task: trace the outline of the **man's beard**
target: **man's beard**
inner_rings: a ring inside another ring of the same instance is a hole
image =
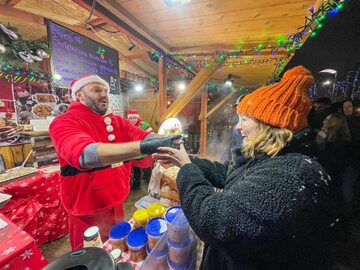
[[[108,98],[104,98],[98,101],[90,97],[85,93],[84,94],[84,99],[85,105],[95,112],[101,115],[103,115],[107,112],[108,106]],[[105,101],[107,102],[106,104],[99,102],[101,101]]]

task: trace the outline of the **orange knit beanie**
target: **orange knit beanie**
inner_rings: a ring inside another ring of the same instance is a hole
[[[240,115],[246,115],[254,118],[271,126],[289,129],[292,131],[298,131],[306,127],[307,127],[307,115],[310,109],[310,100],[308,94],[309,87],[314,83],[314,79],[310,71],[309,71],[302,66],[297,66],[292,69],[287,71],[280,82],[272,85],[262,87],[247,95],[244,98],[237,107],[237,113]]]

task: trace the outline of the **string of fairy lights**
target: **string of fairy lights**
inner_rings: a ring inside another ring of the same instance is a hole
[[[168,68],[175,68],[181,73],[186,73],[195,69],[202,68],[208,68],[215,63],[218,58],[226,58],[229,60],[220,67],[235,67],[241,65],[253,65],[258,66],[272,64],[275,66],[273,76],[274,80],[282,71],[285,67],[285,60],[291,57],[292,54],[303,46],[303,40],[307,37],[314,38],[323,27],[325,21],[328,16],[332,16],[338,13],[344,6],[346,0],[325,0],[315,12],[315,7],[309,8],[309,14],[304,19],[304,24],[298,28],[298,32],[290,35],[286,37],[282,36],[273,38],[275,45],[260,43],[254,47],[249,49],[242,49],[240,44],[237,50],[219,50],[212,52],[200,52],[177,54],[171,54],[171,58],[166,55],[162,55],[158,52],[148,52],[150,57],[153,61],[158,62],[159,57],[165,57]],[[258,59],[258,56],[263,56],[265,52],[270,56],[265,59]],[[180,61],[183,66],[179,66],[173,59]],[[279,57],[279,52],[283,52],[284,56]],[[194,76],[190,74],[186,75],[190,78]]]
[[[260,43],[252,48],[245,49],[239,44],[236,50],[219,50],[212,52],[201,52],[177,54],[161,54],[158,52],[148,52],[150,59],[158,63],[160,57],[164,58],[168,69],[174,68],[181,73],[187,79],[192,79],[197,69],[210,67],[214,64],[226,58],[226,61],[217,68],[220,69],[225,67],[231,68],[243,65],[248,65],[259,66],[273,64],[275,68],[272,76],[272,80],[276,80],[286,66],[287,59],[291,57],[294,52],[302,47],[303,41],[306,37],[312,38],[316,37],[323,27],[327,17],[337,14],[344,6],[346,0],[325,0],[316,11],[314,7],[309,8],[309,13],[304,19],[304,24],[298,28],[298,32],[287,36],[274,37],[274,44],[268,44]],[[5,62],[0,65],[0,76],[13,81],[22,82],[28,81],[33,82],[51,81],[53,79],[48,74],[33,72],[18,68]],[[125,71],[120,71],[120,78],[126,80],[141,83],[145,85],[155,86],[159,83],[155,77],[146,77]],[[269,56],[264,58],[265,54]]]

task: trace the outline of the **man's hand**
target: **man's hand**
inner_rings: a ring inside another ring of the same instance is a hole
[[[180,135],[174,135],[169,137],[161,138],[155,138],[147,140],[141,141],[140,144],[140,150],[142,154],[152,154],[156,152],[158,147],[169,147],[179,149],[179,146],[182,141],[181,140],[182,136]]]

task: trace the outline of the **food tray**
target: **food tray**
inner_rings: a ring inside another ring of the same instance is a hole
[[[0,184],[8,183],[10,182],[14,182],[31,176],[36,174],[38,171],[38,170],[32,167],[15,167],[17,168],[10,169],[8,170],[4,173],[0,175]]]
[[[12,195],[1,193],[0,194],[0,207],[2,207],[6,205],[8,200],[12,197]]]

